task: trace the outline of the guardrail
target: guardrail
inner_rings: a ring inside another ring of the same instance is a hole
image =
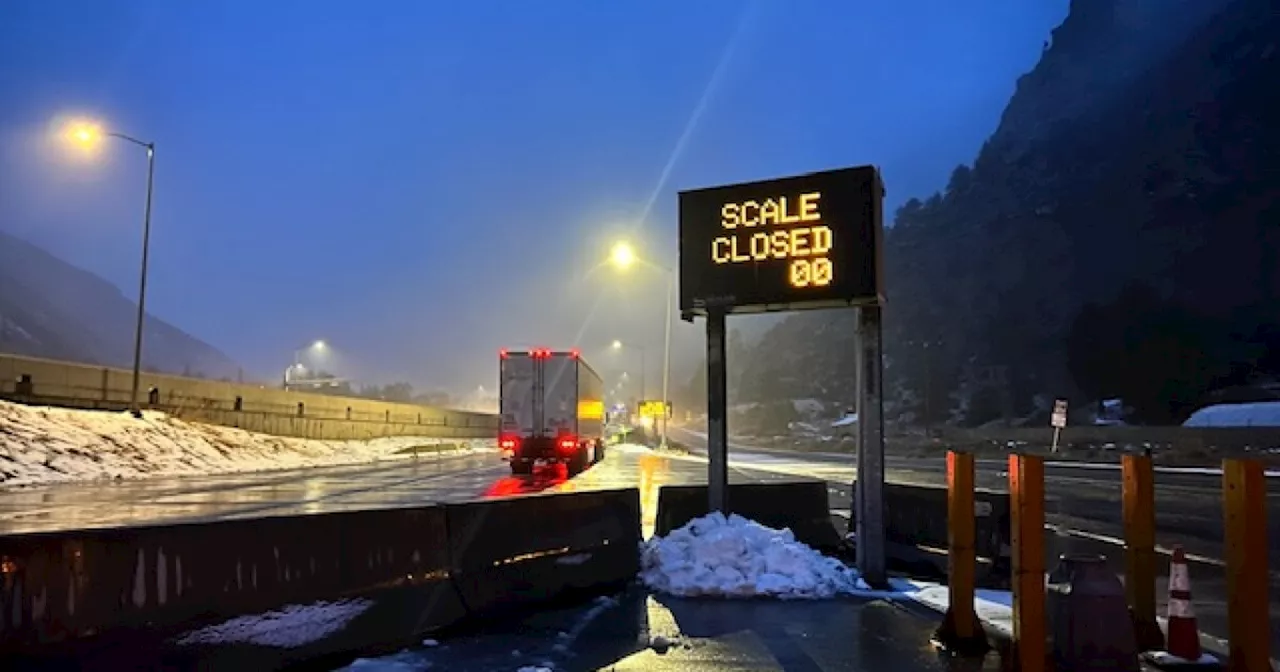
[[[181,418],[272,434],[318,439],[350,439],[408,435],[459,438],[495,437],[499,420],[494,415],[434,407],[282,390],[258,386],[147,373],[141,376],[144,407],[164,411]],[[0,399],[24,403],[94,410],[126,410],[131,394],[132,371],[0,354]]]
[[[1074,443],[1125,446],[1159,445],[1163,444],[1208,447],[1270,448],[1280,445],[1280,427],[1194,427],[1172,426],[1100,426],[1079,425],[1063,428],[1059,441],[1065,444]],[[1052,429],[1047,427],[970,429],[949,427],[934,429],[934,435],[944,441],[977,442],[989,441],[1040,444],[1047,444],[1051,441]]]

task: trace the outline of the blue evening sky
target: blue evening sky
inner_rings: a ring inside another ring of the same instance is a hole
[[[605,369],[613,356],[600,348],[617,337],[649,347],[650,381],[659,376],[664,282],[659,274],[593,269],[613,238],[629,234],[648,258],[673,267],[676,260],[676,190],[865,163],[882,166],[892,207],[941,188],[954,165],[969,161],[996,124],[1018,76],[1033,67],[1050,32],[1066,15],[1067,0],[925,0],[485,1],[171,0],[6,0],[0,4],[0,226],[106,278],[134,296],[145,170],[143,152],[118,142],[94,162],[73,162],[49,136],[53,120],[84,113],[158,145],[150,310],[223,350],[259,376],[274,375],[301,345],[320,336],[332,343],[346,373],[371,381],[409,380],[420,387],[471,388],[494,381],[499,346],[578,344]],[[676,377],[684,380],[702,342],[702,326],[676,322]]]

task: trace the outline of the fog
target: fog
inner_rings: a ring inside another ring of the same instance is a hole
[[[136,296],[146,157],[136,146],[114,142],[92,160],[65,155],[53,123],[84,114],[157,145],[149,311],[222,351],[253,379],[276,380],[300,347],[324,338],[335,373],[365,383],[409,382],[419,389],[464,393],[495,382],[498,348],[577,347],[601,370],[634,370],[636,358],[607,349],[615,338],[646,347],[650,390],[661,382],[665,278],[652,269],[602,266],[612,242],[626,237],[646,259],[671,269],[677,266],[677,190],[870,162],[881,166],[888,188],[888,208],[943,187],[953,166],[970,160],[997,123],[1018,76],[1034,66],[1049,32],[1066,14],[1067,3],[985,2],[979,7],[921,0],[864,7],[849,3],[641,3],[491,4],[463,9],[411,2],[296,12],[289,6],[236,2],[181,6],[159,0],[84,7],[31,1],[0,7],[0,228],[108,280],[130,299]],[[683,382],[701,362],[704,326],[673,320],[673,385]],[[751,337],[777,318],[732,319]],[[73,280],[50,273],[43,289]]]

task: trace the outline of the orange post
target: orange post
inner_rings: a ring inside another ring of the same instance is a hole
[[[947,455],[948,515],[949,600],[947,612],[937,634],[938,641],[948,649],[963,655],[984,655],[990,648],[974,608],[976,572],[975,473],[974,455],[949,451]]]
[[[1009,490],[1011,499],[1014,641],[1016,668],[1023,672],[1044,672],[1047,662],[1047,629],[1045,599],[1044,492],[1044,461],[1040,456],[1010,455],[1009,460]]]
[[[1143,651],[1160,650],[1164,645],[1164,637],[1156,618],[1156,583],[1157,561],[1155,546],[1155,515],[1154,474],[1152,460],[1149,456],[1123,455],[1122,460],[1122,498],[1125,547],[1125,587],[1128,604],[1133,620],[1138,647]]]
[[[1269,634],[1268,575],[1266,508],[1266,485],[1263,465],[1259,460],[1224,460],[1223,476],[1229,644],[1229,668],[1234,672],[1271,672]]]

